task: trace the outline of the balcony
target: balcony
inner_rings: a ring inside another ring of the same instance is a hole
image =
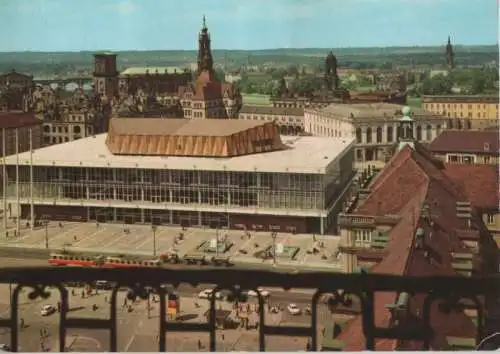
[[[308,350],[313,351],[321,350],[318,322],[318,305],[323,294],[331,294],[329,305],[330,309],[340,306],[344,308],[356,306],[362,317],[363,346],[368,350],[376,350],[376,341],[381,338],[422,341],[424,349],[429,350],[434,333],[430,323],[432,315],[431,306],[435,301],[449,305],[439,307],[443,312],[459,308],[463,301],[475,308],[477,328],[476,342],[485,336],[485,323],[489,322],[479,299],[485,297],[500,298],[500,280],[497,276],[489,278],[439,277],[403,277],[375,274],[350,274],[305,272],[283,273],[255,270],[208,269],[159,269],[155,268],[139,269],[43,268],[9,268],[0,270],[0,284],[18,284],[12,287],[10,317],[0,320],[0,327],[10,330],[11,348],[14,352],[19,350],[21,327],[19,311],[21,294],[28,294],[30,300],[60,297],[60,311],[53,315],[59,317],[57,345],[52,350],[66,351],[67,347],[67,331],[77,329],[98,329],[109,332],[109,351],[114,352],[121,350],[117,345],[118,331],[117,308],[123,305],[116,300],[120,289],[129,288],[129,299],[136,297],[144,299],[149,298],[144,289],[149,286],[155,290],[159,296],[158,336],[157,349],[162,352],[176,348],[167,348],[167,338],[175,332],[207,332],[209,338],[206,349],[217,351],[217,301],[214,296],[209,300],[210,305],[206,323],[191,323],[166,319],[167,310],[166,289],[164,285],[170,284],[174,289],[180,285],[216,284],[216,291],[228,289],[236,298],[245,289],[249,290],[261,287],[277,287],[287,290],[298,287],[315,291],[310,298],[310,324],[301,326],[266,325],[266,299],[258,293],[258,324],[256,332],[258,339],[255,350],[266,351],[266,340],[268,336],[279,336],[302,337],[308,340]],[[69,300],[72,296],[64,284],[71,282],[91,283],[104,280],[116,284],[109,294],[109,319],[69,317]],[[375,325],[375,294],[379,292],[426,296],[418,327],[408,321],[402,321],[399,325],[381,329]],[[305,350],[300,347],[295,350]]]

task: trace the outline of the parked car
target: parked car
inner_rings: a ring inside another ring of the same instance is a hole
[[[0,344],[0,351],[3,352],[11,352],[11,348],[8,345],[4,344]]]
[[[295,304],[292,303],[287,306],[287,311],[292,315],[299,315],[301,313],[301,309]]]
[[[46,305],[42,307],[41,311],[41,315],[44,316],[49,316],[54,313],[56,312],[56,308],[54,306],[50,305]]]
[[[259,287],[260,288],[257,288],[258,291],[262,297],[266,298],[270,296],[270,292]],[[253,297],[258,297],[258,295],[257,291],[253,290],[249,290],[248,292],[248,296]]]
[[[203,299],[209,299],[212,295],[214,291],[212,290],[214,289],[204,289],[206,290],[202,290],[198,295],[198,298]],[[222,299],[222,295],[220,292],[216,292],[215,294],[215,298],[218,300],[220,300]]]

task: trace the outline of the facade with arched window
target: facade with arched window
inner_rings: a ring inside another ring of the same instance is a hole
[[[374,104],[333,104],[321,109],[305,108],[304,123],[305,132],[313,135],[338,137],[347,136],[356,137],[356,162],[360,163],[380,161],[385,162],[392,156],[393,148],[400,135],[398,121],[402,116],[401,110],[403,106],[389,103],[378,103]],[[412,117],[415,121],[413,135],[419,142],[430,142],[446,128],[446,118],[420,108],[412,108]]]

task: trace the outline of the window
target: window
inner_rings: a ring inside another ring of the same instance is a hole
[[[377,127],[376,132],[376,141],[377,143],[381,143],[382,141],[382,127]]]
[[[357,128],[356,131],[356,142],[359,143],[357,144],[362,143],[362,133],[361,128]]]
[[[366,141],[367,143],[371,143],[372,141],[372,130],[369,126],[366,131]]]
[[[372,231],[367,229],[357,229],[359,230],[355,230],[355,242],[356,246],[367,247],[371,246]]]
[[[488,225],[494,224],[495,222],[495,218],[494,214],[488,213],[487,216],[486,221]]]
[[[393,136],[393,128],[392,126],[388,126],[387,129],[387,142],[393,142],[394,137]]]

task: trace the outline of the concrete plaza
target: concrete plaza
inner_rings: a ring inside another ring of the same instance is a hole
[[[295,267],[322,268],[340,269],[336,255],[338,247],[339,236],[323,236],[300,234],[279,233],[274,241],[269,232],[265,232],[192,228],[183,229],[179,227],[158,226],[153,232],[152,226],[144,225],[99,224],[93,223],[67,222],[62,223],[51,222],[46,226],[40,226],[31,231],[26,221],[22,221],[19,234],[14,233],[15,227],[14,222],[9,221],[8,228],[8,237],[0,237],[0,245],[35,248],[48,248],[55,250],[102,252],[109,252],[150,256],[172,251],[178,253],[181,257],[186,254],[199,252],[198,247],[204,242],[209,242],[217,238],[226,242],[231,247],[222,255],[231,257],[231,261],[244,263],[271,264],[274,260],[258,258],[256,254],[261,253],[273,246],[274,242],[288,248],[296,247],[298,251],[293,259],[278,256],[278,262]],[[0,229],[0,234],[5,234],[5,229]],[[184,239],[179,240],[181,232]]]

